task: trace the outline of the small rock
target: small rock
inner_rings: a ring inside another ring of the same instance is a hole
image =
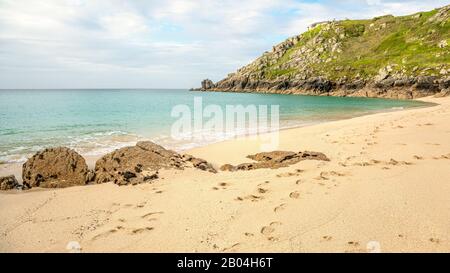
[[[21,187],[14,175],[10,175],[8,176],[0,177],[0,190],[8,190],[15,189]]]
[[[157,171],[156,173],[155,173],[148,175],[144,176],[143,181],[145,182],[157,179],[159,178],[158,173]]]
[[[202,81],[201,84],[201,88],[202,90],[206,90],[214,88],[215,85],[214,84],[210,79],[206,79]]]
[[[129,171],[125,171],[127,172],[123,173],[123,178],[127,181],[131,179],[132,178],[138,177],[136,175],[136,174]]]
[[[95,172],[92,170],[88,170],[88,173],[86,175],[86,183],[90,183],[90,182],[94,181],[95,177]]]

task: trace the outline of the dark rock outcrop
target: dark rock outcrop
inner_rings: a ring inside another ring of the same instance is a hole
[[[60,147],[56,148],[49,148],[39,152],[34,155],[23,164],[22,175],[24,185],[28,185],[31,187],[58,188],[80,185],[86,185],[87,176],[89,172],[88,167],[83,157],[73,150],[65,147]]]
[[[318,152],[314,152],[306,151],[297,153],[289,151],[275,151],[271,152],[265,152],[259,153],[252,155],[246,157],[253,160],[257,162],[249,163],[244,163],[234,166],[230,164],[226,164],[221,166],[220,170],[225,171],[251,170],[263,168],[277,169],[277,168],[290,166],[304,160],[316,160],[329,161],[325,154]]]
[[[201,82],[201,89],[203,90],[207,90],[211,89],[215,87],[214,83],[211,80],[207,79],[206,79]]]
[[[8,190],[15,189],[21,187],[14,175],[10,175],[8,176],[0,177],[0,190]]]
[[[191,155],[185,154],[182,157],[185,162],[189,162],[192,163],[193,167],[204,171],[208,171],[213,173],[217,173],[217,172],[213,166],[205,160],[200,158],[196,158]]]
[[[149,141],[138,142],[135,146],[121,148],[106,155],[101,158],[96,162],[95,171],[95,182],[100,183],[113,182],[119,185],[138,184],[150,181],[159,178],[159,169],[183,169],[186,167],[192,167],[207,171],[215,172],[214,168],[204,160],[188,155],[183,156],[171,150],[167,150],[161,146]]]

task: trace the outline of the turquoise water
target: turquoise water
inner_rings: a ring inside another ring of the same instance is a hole
[[[186,90],[158,90],[0,90],[0,162],[20,162],[44,147],[64,145],[75,149],[85,155],[103,154],[119,147],[134,144],[137,140],[149,139],[174,150],[181,150],[205,144],[205,141],[198,142],[174,140],[170,136],[170,129],[176,118],[171,117],[172,106],[179,104],[193,105],[194,97],[202,96],[204,105],[215,104],[222,106],[239,104],[246,105],[279,105],[280,117],[280,126],[283,128],[358,116],[375,112],[424,106],[423,102],[379,99],[302,96],[267,94],[190,92]],[[209,142],[220,141],[218,137]]]

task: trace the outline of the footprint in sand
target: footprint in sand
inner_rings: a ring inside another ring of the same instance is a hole
[[[285,209],[286,204],[284,203],[282,204],[281,204],[278,206],[274,208],[274,212],[276,213],[281,211]]]
[[[276,231],[276,227],[282,225],[282,224],[283,223],[279,222],[274,221],[276,222],[272,222],[267,226],[265,226],[261,228],[260,233],[265,236],[270,241],[278,241],[278,238],[271,235]]]
[[[160,211],[158,212],[152,212],[142,215],[141,218],[146,219],[147,219],[151,216],[162,214],[165,212]],[[153,217],[149,219],[154,219]]]
[[[239,201],[250,200],[252,202],[256,202],[262,200],[263,198],[262,196],[252,195],[247,195],[249,196],[242,197],[238,197],[234,200]]]
[[[101,233],[93,237],[92,240],[93,241],[103,238],[108,237],[108,236],[117,232],[118,232],[118,229],[111,229],[106,232]]]
[[[143,208],[147,203],[148,202],[144,202],[137,204],[135,208]]]
[[[422,156],[414,155],[414,157],[413,155],[414,159],[419,160],[423,160],[423,157]]]
[[[433,243],[439,244],[440,243],[440,239],[436,238],[430,238],[429,241]]]
[[[263,188],[259,188],[257,189],[258,193],[259,193],[263,194],[267,192],[268,190]]]
[[[289,195],[290,198],[295,199],[299,199],[300,197],[300,193],[296,191],[295,192],[291,192]]]
[[[314,178],[314,179],[319,180],[329,180],[329,178],[325,176],[325,172],[321,172],[319,176]]]
[[[298,170],[295,170],[295,172],[290,172],[277,174],[276,176],[279,177],[286,177],[299,176],[303,171],[304,173],[304,171],[300,169],[296,169]]]
[[[328,172],[321,172],[319,176],[314,179],[319,180],[329,180],[330,178],[330,176],[336,176],[341,177],[346,176],[346,174],[337,172],[335,171],[332,171]]]
[[[440,146],[440,144],[438,143],[425,143],[428,145],[436,146]]]
[[[349,241],[347,244],[354,247],[359,247],[360,245],[360,243],[356,241]]]
[[[141,228],[133,229],[131,233],[134,234],[139,234],[145,232],[151,231],[155,229],[152,227],[143,227],[145,228]]]
[[[332,236],[324,235],[326,236],[322,236],[322,240],[325,241],[331,241],[333,237]]]
[[[426,123],[424,124],[417,124],[418,127],[425,126],[431,126],[435,124],[431,123]]]
[[[260,232],[262,233],[260,234],[267,235],[265,236],[269,235],[275,231],[275,228],[274,228],[270,226],[266,226],[262,227]]]
[[[223,190],[227,189],[227,186],[231,185],[225,182],[222,182],[218,184],[219,185],[212,188],[214,190],[218,190],[222,189]]]
[[[405,161],[398,161],[394,159],[391,158],[389,162],[386,164],[391,165],[395,165],[393,166],[400,165],[412,165],[413,163]]]
[[[232,250],[238,246],[240,245],[240,243],[236,243],[232,245],[232,246],[224,248],[221,250],[224,252]]]

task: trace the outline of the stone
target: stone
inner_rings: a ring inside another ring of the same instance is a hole
[[[5,190],[9,190],[18,188],[21,186],[18,182],[14,175],[8,175],[10,176],[6,176],[0,177],[0,190],[4,191]]]
[[[89,183],[94,181],[95,177],[95,172],[92,170],[88,170],[88,173],[86,175],[86,183]]]
[[[208,171],[214,173],[218,172],[213,168],[211,164],[210,164],[205,160],[197,158],[193,158],[190,162],[192,163],[194,167],[200,169],[204,171]]]
[[[73,150],[66,147],[58,147],[56,148],[49,148],[39,152],[34,155],[23,164],[22,173],[23,183],[32,187],[55,188],[61,188],[86,184],[89,171],[84,158]]]
[[[202,90],[206,90],[214,88],[214,84],[210,79],[206,79],[202,81],[201,84],[201,88]]]
[[[95,182],[100,183],[113,182],[119,185],[137,184],[147,182],[159,178],[158,173],[159,169],[177,169],[181,170],[187,167],[193,167],[198,169],[214,173],[217,171],[205,160],[197,158],[190,155],[182,155],[149,141],[138,142],[135,146],[125,147],[114,151],[104,156],[97,161],[95,167]]]
[[[277,169],[277,168],[290,166],[304,160],[316,160],[329,161],[325,154],[318,152],[309,152],[311,151],[298,152],[298,153],[290,151],[273,151],[271,152],[266,152],[258,153],[253,155],[249,155],[246,157],[253,160],[257,162],[251,163],[242,163],[236,166],[230,164],[226,164],[221,166],[220,170],[225,171],[250,170],[265,168]]]

